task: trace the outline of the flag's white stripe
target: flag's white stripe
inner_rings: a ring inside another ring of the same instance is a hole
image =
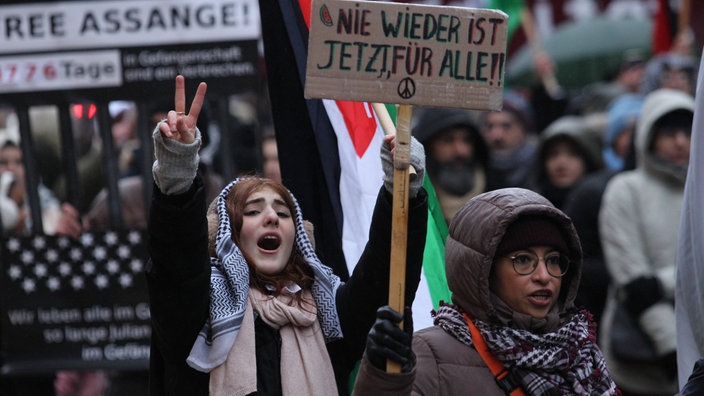
[[[425,274],[425,267],[421,273],[421,277],[416,294],[412,307],[413,325],[415,330],[419,330],[424,328],[433,326],[433,320],[431,314],[431,312],[434,308]]]
[[[704,99],[704,58],[701,60],[695,98],[695,108],[689,165],[682,208],[679,243],[677,258],[677,282],[675,290],[675,307],[676,313],[678,374],[680,387],[684,385],[691,372],[695,362],[704,355],[704,274],[704,244],[701,239],[704,235],[704,167]]]
[[[361,159],[357,156],[342,115],[334,100],[323,100],[328,115],[336,134],[341,168],[340,189],[341,202],[343,213],[343,249],[349,273],[351,274],[366,244],[374,207],[379,190],[383,182],[383,172],[381,168],[380,151],[384,133],[377,118],[377,130],[371,143]],[[414,329],[418,330],[433,325],[430,313],[433,308],[431,297],[425,276],[422,272],[412,309],[413,313]],[[366,103],[365,108],[368,116],[373,116],[373,112],[370,105]]]
[[[368,234],[374,207],[380,186],[383,182],[383,173],[380,160],[380,150],[383,139],[383,132],[378,121],[377,132],[362,158],[357,156],[342,115],[334,100],[323,100],[325,107],[336,134],[341,168],[340,185],[339,184],[341,202],[343,213],[343,249],[349,273],[351,273],[361,255],[368,238]]]

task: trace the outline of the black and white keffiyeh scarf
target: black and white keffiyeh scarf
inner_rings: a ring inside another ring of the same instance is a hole
[[[199,371],[208,372],[223,363],[234,343],[240,329],[246,308],[249,288],[249,268],[241,251],[230,237],[232,232],[226,206],[226,199],[231,189],[242,179],[238,178],[225,187],[216,199],[216,203],[219,222],[216,240],[216,257],[211,258],[210,311],[209,317],[194,344],[187,360],[188,365]],[[331,269],[320,262],[304,229],[301,211],[295,197],[291,194],[296,206],[295,220],[296,232],[295,246],[314,271],[315,279],[311,290],[318,310],[318,318],[326,342],[341,338],[342,332],[335,304],[335,294],[341,282]]]
[[[493,355],[518,379],[524,392],[529,395],[616,395],[620,394],[609,375],[605,360],[596,343],[595,327],[588,312],[583,311],[576,314],[566,323],[554,332],[538,334],[526,330],[494,325],[478,320],[473,321]],[[434,323],[463,344],[471,346],[472,340],[469,328],[459,307],[441,302],[440,308],[434,313]]]

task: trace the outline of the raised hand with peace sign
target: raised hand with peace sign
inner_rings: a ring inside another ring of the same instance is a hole
[[[186,110],[185,79],[180,75],[175,78],[174,110],[169,111],[165,119],[159,123],[153,134],[154,144],[154,149],[156,160],[152,169],[154,180],[161,191],[168,195],[182,193],[190,187],[196,175],[199,161],[198,151],[200,147],[200,133],[196,127],[197,121],[203,105],[207,86],[204,82],[200,82],[188,112]]]
[[[173,139],[185,144],[191,144],[195,140],[196,126],[197,120],[203,105],[207,87],[205,82],[200,82],[188,113],[186,111],[185,78],[179,74],[175,80],[175,103],[174,110],[169,111],[165,120],[159,124],[159,130],[164,138]]]

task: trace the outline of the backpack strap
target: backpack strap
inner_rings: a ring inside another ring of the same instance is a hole
[[[465,312],[464,316],[470,330],[472,341],[476,350],[492,372],[499,387],[504,391],[506,395],[515,396],[526,396],[518,383],[513,377],[512,372],[506,369],[502,363],[496,358],[488,348],[480,332],[473,323],[470,317]]]

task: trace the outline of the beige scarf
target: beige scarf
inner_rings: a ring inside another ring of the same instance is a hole
[[[244,396],[256,391],[257,378],[256,365],[253,360],[256,356],[253,312],[257,311],[267,325],[279,330],[281,338],[281,360],[280,364],[283,395],[317,395],[326,396],[338,394],[334,374],[317,317],[315,303],[309,290],[303,291],[303,308],[289,295],[269,296],[254,288],[250,288],[247,304],[239,334],[224,363],[210,372],[210,395],[221,396]]]

